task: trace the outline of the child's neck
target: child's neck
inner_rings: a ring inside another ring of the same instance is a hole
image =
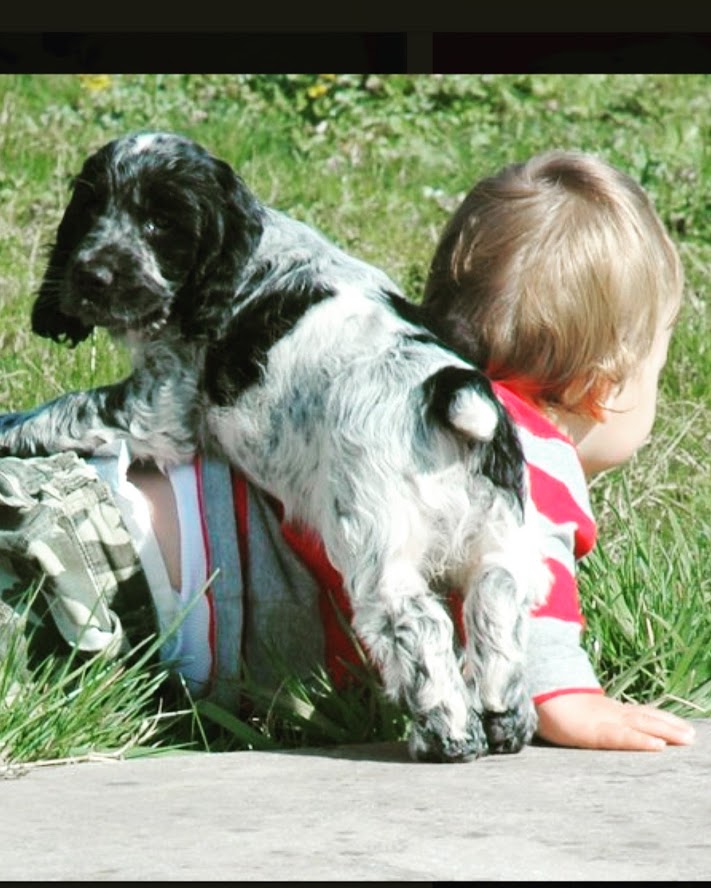
[[[586,451],[585,442],[589,435],[600,423],[591,416],[571,412],[557,406],[551,406],[546,411],[547,416],[557,429],[569,438],[576,448],[586,475],[590,476],[594,473],[586,463]]]

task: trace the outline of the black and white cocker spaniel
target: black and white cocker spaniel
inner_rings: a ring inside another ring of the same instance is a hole
[[[198,450],[223,457],[284,504],[286,516],[317,531],[351,598],[354,629],[379,669],[387,694],[405,704],[412,716],[410,751],[415,759],[457,761],[492,752],[517,752],[533,735],[536,718],[523,675],[529,609],[547,596],[548,579],[528,506],[526,472],[516,432],[485,376],[435,337],[420,319],[420,312],[383,272],[349,255],[311,228],[260,202],[230,166],[187,138],[167,133],[137,133],[111,141],[87,159],[74,184],[32,313],[32,329],[42,336],[76,345],[96,326],[125,341],[133,356],[132,374],[116,384],[66,394],[34,410],[0,418],[0,453],[26,456],[72,449],[87,455],[116,438],[126,439],[133,456],[163,465],[188,460]],[[462,650],[442,594],[449,589],[462,590],[466,643]]]

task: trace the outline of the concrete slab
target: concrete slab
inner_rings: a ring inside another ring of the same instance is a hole
[[[405,881],[506,880],[529,881],[707,881],[711,874],[711,720],[699,720],[696,745],[657,753],[595,752],[531,746],[518,755],[494,757],[456,766],[410,763],[404,745],[390,744],[270,753],[189,754],[34,768],[15,779],[0,780],[0,875],[4,881],[234,880],[241,881]]]

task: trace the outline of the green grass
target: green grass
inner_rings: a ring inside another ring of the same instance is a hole
[[[599,547],[581,570],[581,597],[588,624],[585,641],[599,675],[614,696],[657,702],[685,714],[711,714],[711,575],[709,545],[711,526],[711,312],[707,284],[711,262],[711,133],[706,114],[711,78],[707,75],[548,75],[126,75],[105,77],[0,75],[0,399],[4,410],[22,409],[66,390],[112,380],[129,368],[124,354],[102,334],[72,352],[31,335],[28,312],[42,273],[45,253],[67,197],[70,178],[90,151],[132,129],[163,128],[186,133],[232,163],[262,199],[320,228],[347,249],[385,268],[414,299],[419,298],[436,238],[450,212],[475,180],[509,162],[555,146],[593,151],[635,176],[648,189],[680,250],[687,274],[687,296],[661,384],[659,412],[653,440],[628,465],[597,478],[591,491],[599,524]],[[337,694],[323,675],[285,682],[276,695],[246,685],[244,696],[254,702],[253,716],[241,718],[160,690],[161,675],[145,664],[82,663],[54,654],[29,678],[28,689],[0,714],[0,755],[13,762],[178,748],[221,749],[402,737],[408,731],[405,718],[384,701],[370,675],[358,693]],[[3,680],[9,682],[13,659],[6,656]]]
[[[56,649],[56,637],[42,617],[40,586],[30,589],[15,602],[15,614],[23,615],[11,622],[6,618],[13,613],[4,603],[0,615],[0,777],[13,776],[32,764],[87,760],[101,756],[120,756],[158,751],[169,724],[182,720],[188,711],[163,713],[161,701],[168,673],[158,662],[156,639],[148,638],[129,654],[110,660],[100,656],[87,660],[75,651],[69,653]],[[168,742],[176,751],[181,746],[177,736],[171,736]]]

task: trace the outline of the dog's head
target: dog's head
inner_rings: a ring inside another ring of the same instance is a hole
[[[235,281],[261,234],[261,206],[232,168],[189,139],[166,133],[138,133],[114,140],[89,157],[75,180],[71,197],[60,224],[32,315],[33,330],[40,335],[74,345],[87,337],[95,325],[106,328],[112,334],[151,338],[168,323],[177,324],[183,336],[198,337],[222,317],[235,292]]]

